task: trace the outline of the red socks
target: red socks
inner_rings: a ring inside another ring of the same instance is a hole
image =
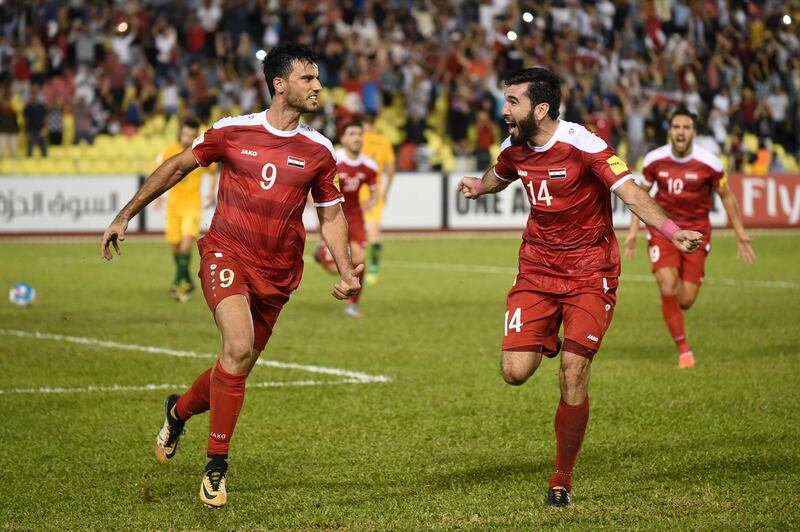
[[[572,482],[572,474],[576,460],[582,444],[589,417],[589,400],[588,395],[583,403],[575,406],[569,405],[561,399],[555,415],[556,449],[556,465],[555,470],[549,482],[549,487],[561,486],[571,490]]]
[[[683,311],[680,307],[677,295],[669,295],[671,296],[662,295],[662,310],[663,318],[680,354],[690,351],[690,348],[686,339]]]
[[[210,427],[207,450],[207,455],[227,455],[230,442],[243,403],[247,373],[232,374],[224,370],[217,360],[210,381]]]
[[[208,410],[210,405],[209,393],[211,369],[209,368],[197,378],[187,392],[182,395],[177,401],[175,409],[179,418],[184,421],[188,420],[191,416],[202,413]]]
[[[359,281],[361,289],[356,295],[350,296],[347,300],[349,304],[357,304],[357,303],[364,288],[364,280],[365,274],[363,270],[359,276]]]

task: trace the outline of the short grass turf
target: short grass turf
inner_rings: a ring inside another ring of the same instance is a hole
[[[345,369],[390,377],[393,382],[250,388],[233,442],[228,482],[230,503],[222,512],[204,509],[197,498],[204,457],[207,414],[190,421],[177,458],[166,468],[153,459],[153,441],[162,421],[162,404],[168,390],[52,393],[8,393],[20,389],[171,385],[180,393],[211,361],[8,334],[8,330],[47,333],[213,354],[219,345],[216,330],[201,295],[183,306],[165,297],[173,269],[165,243],[131,236],[112,264],[99,260],[96,241],[0,241],[0,287],[26,280],[38,290],[38,301],[28,310],[0,304],[0,352],[2,428],[0,529],[348,529],[352,530],[689,529],[787,530],[800,528],[800,417],[797,412],[800,341],[800,235],[764,234],[754,244],[759,259],[753,267],[736,262],[734,238],[717,235],[699,300],[687,316],[689,337],[699,361],[694,370],[677,370],[677,356],[661,319],[657,288],[651,279],[643,242],[636,260],[624,263],[614,322],[592,367],[590,424],[575,476],[574,505],[561,511],[545,507],[544,495],[554,458],[553,416],[558,399],[557,361],[545,360],[538,373],[522,388],[505,385],[498,372],[505,297],[514,277],[519,237],[388,239],[379,282],[363,294],[364,320],[349,319],[329,293],[334,279],[309,260],[303,283],[284,310],[264,357],[271,360]],[[250,382],[336,381],[341,377],[259,365]]]

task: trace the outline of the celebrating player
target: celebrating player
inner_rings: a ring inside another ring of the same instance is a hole
[[[698,296],[704,273],[704,264],[710,249],[711,227],[709,217],[712,204],[712,189],[719,194],[728,217],[737,235],[737,258],[751,264],[756,258],[742,221],[736,199],[727,186],[721,161],[711,152],[693,143],[696,132],[696,115],[685,109],[678,109],[671,117],[668,135],[670,143],[648,153],[645,158],[643,188],[649,191],[654,183],[658,183],[655,201],[683,227],[690,228],[703,234],[701,251],[688,255],[676,249],[658,232],[648,228],[648,249],[654,275],[661,292],[663,318],[678,350],[680,368],[692,368],[696,362],[686,337],[683,311],[690,309]],[[630,259],[635,257],[639,218],[633,213],[629,233],[626,239],[626,257]]]
[[[176,267],[175,277],[169,292],[169,296],[184,303],[191,298],[195,288],[189,272],[189,268],[193,244],[199,235],[202,216],[201,179],[206,170],[212,175],[211,190],[206,206],[213,204],[217,178],[213,164],[207,169],[198,169],[191,172],[173,187],[169,190],[166,201],[165,222],[165,237],[171,248]],[[179,141],[166,147],[157,159],[157,165],[161,165],[166,160],[188,148],[199,134],[199,124],[195,118],[187,118],[183,123],[179,136]],[[160,205],[160,197],[155,204]]]
[[[366,276],[367,284],[373,284],[378,281],[380,257],[382,249],[380,224],[382,223],[383,211],[395,173],[395,156],[391,142],[377,131],[374,122],[376,117],[374,113],[367,113],[363,121],[364,131],[364,138],[363,153],[377,162],[378,168],[377,182],[379,189],[378,201],[369,208],[365,208],[364,216],[369,246],[369,256],[370,264]],[[369,194],[363,190],[359,199],[363,202],[368,201]]]
[[[349,226],[353,264],[364,265],[367,239],[363,212],[372,208],[378,199],[376,177],[378,166],[375,161],[361,153],[363,142],[363,125],[359,122],[350,122],[344,126],[340,139],[343,149],[337,152],[337,166],[340,189],[344,197],[343,210]],[[329,249],[323,239],[316,250],[315,258],[324,268],[332,273],[336,273],[336,266]],[[349,297],[345,312],[352,317],[361,317],[365,316],[357,304],[364,289]],[[363,184],[370,194],[364,204],[359,204],[359,194]],[[358,279],[362,285],[363,277]]]
[[[564,324],[564,339],[561,348],[560,378],[561,398],[555,415],[556,453],[555,470],[549,481],[547,503],[552,506],[565,506],[571,503],[572,473],[582,443],[589,417],[588,383],[591,363],[612,318],[620,270],[618,246],[612,225],[610,189],[648,224],[658,228],[666,238],[683,251],[692,252],[700,245],[701,233],[680,229],[645,192],[636,186],[627,166],[604,141],[579,125],[558,119],[561,90],[560,79],[545,68],[530,68],[513,72],[505,78],[506,89],[503,114],[511,135],[503,142],[497,164],[480,178],[465,177],[457,185],[467,199],[475,199],[484,194],[499,192],[520,178],[528,194],[531,210],[519,255],[519,272],[507,298],[501,369],[504,380],[511,385],[522,385],[539,367],[543,355],[552,358],[559,353],[558,329]]]
[[[262,63],[272,101],[270,109],[259,113],[222,119],[194,141],[191,147],[164,162],[147,180],[131,201],[123,208],[103,235],[100,254],[110,261],[109,243],[118,252],[130,219],[195,168],[222,161],[218,205],[208,233],[199,240],[201,286],[223,340],[217,363],[198,377],[186,394],[169,396],[166,401],[166,420],[156,440],[155,457],[164,465],[174,458],[185,422],[194,415],[210,410],[210,428],[207,446],[208,460],[201,483],[200,499],[207,507],[220,508],[227,503],[226,479],[229,446],[244,398],[246,378],[266,345],[281,310],[301,280],[305,232],[301,217],[309,190],[318,208],[322,235],[328,243],[342,277],[331,292],[338,300],[357,294],[363,266],[354,267],[351,262],[347,223],[339,203],[344,200],[335,185],[336,159],[331,142],[313,130],[298,123],[301,113],[317,110],[321,87],[315,53],[307,47],[289,42],[271,50]]]

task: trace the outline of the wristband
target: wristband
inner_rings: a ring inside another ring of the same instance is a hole
[[[482,182],[482,178],[479,178],[474,182],[473,187],[478,194],[479,195],[480,195],[484,194],[485,190]]]
[[[676,233],[681,229],[675,222],[668,218],[662,225],[659,229],[660,233],[664,236],[671,241]]]

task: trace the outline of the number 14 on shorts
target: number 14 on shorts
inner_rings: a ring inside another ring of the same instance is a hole
[[[504,336],[508,336],[509,330],[512,330],[517,333],[521,332],[522,324],[523,326],[521,315],[521,308],[518,307],[512,312],[508,310],[505,312],[504,327]]]

